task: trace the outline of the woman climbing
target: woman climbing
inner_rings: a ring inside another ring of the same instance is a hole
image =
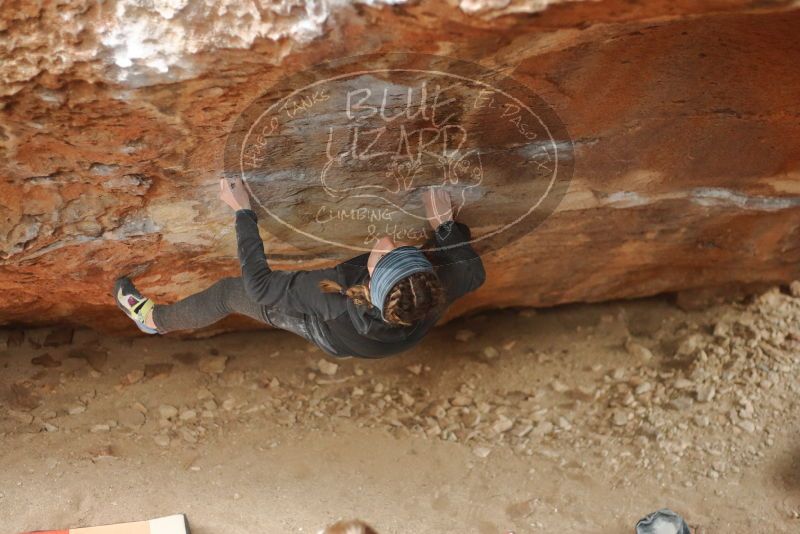
[[[128,277],[117,279],[115,286],[116,303],[144,332],[152,334],[205,327],[231,314],[242,314],[275,327],[298,334],[333,356],[348,356],[378,358],[404,351],[418,343],[442,315],[446,306],[463,295],[478,288],[484,282],[485,274],[481,260],[468,243],[470,239],[470,229],[452,219],[452,206],[449,195],[441,189],[429,189],[422,195],[426,212],[434,232],[432,250],[424,252],[411,244],[396,243],[387,236],[378,240],[371,251],[331,268],[308,271],[273,271],[268,267],[254,212],[242,180],[220,180],[220,198],[235,211],[236,231],[242,276],[222,279],[207,289],[170,305],[157,304],[139,293]]]

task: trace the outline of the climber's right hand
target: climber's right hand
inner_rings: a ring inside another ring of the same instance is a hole
[[[230,178],[220,178],[220,193],[219,198],[235,211],[241,209],[251,209],[250,199],[246,189],[240,177]]]

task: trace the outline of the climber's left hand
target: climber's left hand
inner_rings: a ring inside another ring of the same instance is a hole
[[[226,204],[234,210],[245,209],[251,209],[250,199],[246,189],[240,177],[232,178],[226,178],[224,177],[220,179],[220,193],[219,198]]]
[[[426,216],[431,226],[434,230],[443,223],[453,219],[452,201],[448,192],[442,188],[438,187],[428,187],[422,194],[423,204],[425,208]]]

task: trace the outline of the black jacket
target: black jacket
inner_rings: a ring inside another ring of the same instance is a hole
[[[365,253],[331,268],[308,271],[272,271],[267,264],[263,244],[258,231],[255,211],[243,209],[236,212],[236,228],[239,258],[245,290],[252,300],[268,307],[277,307],[293,314],[301,314],[312,337],[322,349],[334,356],[353,356],[367,358],[379,358],[405,351],[419,342],[440,318],[444,310],[412,326],[391,326],[382,320],[379,310],[373,306],[356,306],[348,297],[335,293],[323,293],[317,284],[322,280],[329,279],[339,283],[344,288],[365,282],[368,278],[367,261],[369,254]],[[485,272],[480,258],[469,245],[470,231],[466,225],[450,221],[441,225],[434,233],[434,245],[439,249],[427,252],[447,293],[447,304],[482,285],[485,279]]]

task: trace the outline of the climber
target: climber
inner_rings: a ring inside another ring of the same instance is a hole
[[[403,351],[417,344],[442,315],[445,307],[461,296],[480,287],[486,278],[482,262],[469,244],[470,232],[467,226],[453,220],[450,195],[441,189],[428,188],[423,194],[423,202],[434,236],[422,249],[384,237],[377,240],[371,251],[327,269],[304,271],[272,271],[268,266],[257,224],[257,217],[241,179],[222,178],[220,182],[220,198],[235,211],[235,223],[242,276],[222,279],[205,290],[170,305],[160,305],[141,295],[128,277],[116,280],[114,291],[118,305],[144,332],[152,334],[205,327],[233,313],[245,315],[274,327],[298,334],[333,356],[346,357],[380,358]]]

